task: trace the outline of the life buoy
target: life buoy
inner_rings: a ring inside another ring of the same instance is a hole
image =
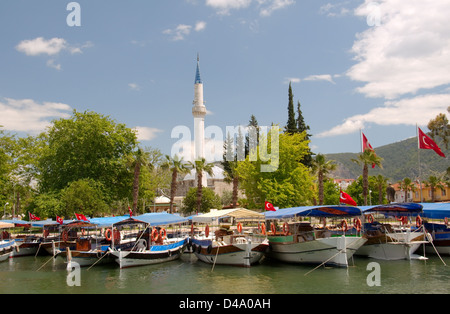
[[[286,221],[283,225],[283,233],[285,236],[288,235],[289,231],[289,227],[287,222]]]
[[[208,237],[209,235],[209,225],[206,225],[205,230],[205,236]]]
[[[237,225],[237,229],[239,233],[242,233],[242,224],[239,222]]]
[[[112,237],[112,233],[111,229],[108,228],[108,230],[107,228],[104,234],[105,238],[107,241],[111,241]]]
[[[271,232],[273,233],[274,236],[276,233],[276,227],[274,223],[272,221],[270,228],[271,228]]]
[[[367,220],[371,225],[374,221],[374,216],[371,214],[370,213],[367,217]]]
[[[161,240],[164,240],[166,237],[167,233],[165,229],[163,228],[161,228],[160,233]]]
[[[261,234],[266,235],[266,230],[265,223],[262,223],[260,227],[261,229],[260,228]]]
[[[151,240],[153,241],[157,241],[159,238],[159,234],[157,229],[155,227],[152,231],[151,236]]]
[[[422,218],[418,215],[416,218],[416,227],[419,228],[422,224]]]
[[[446,217],[445,216],[444,221],[444,222],[447,227],[448,223],[448,218]]]
[[[68,231],[66,230],[65,229],[62,233],[61,238],[62,236],[62,240],[66,242],[68,239]]]
[[[341,223],[342,229],[344,232],[348,231],[348,225],[346,220],[344,218]]]
[[[358,233],[359,232],[361,231],[361,220],[359,218],[355,218],[353,221],[354,226]]]
[[[402,223],[402,225],[406,225],[408,222],[408,218],[406,216],[402,216],[399,218],[396,217],[396,219]]]

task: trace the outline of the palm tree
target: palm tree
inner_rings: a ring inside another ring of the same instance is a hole
[[[316,156],[313,160],[312,165],[312,171],[316,174],[318,179],[319,201],[319,205],[323,205],[324,195],[324,189],[323,182],[326,177],[327,174],[336,169],[336,164],[333,163],[333,161],[326,161],[326,160],[325,156],[319,153]]]
[[[435,200],[435,192],[436,188],[444,189],[445,188],[441,181],[442,181],[440,177],[434,175],[430,175],[426,181],[425,179],[425,186],[430,187],[431,191],[431,201],[434,202]]]
[[[381,175],[379,175],[375,177],[375,182],[377,189],[378,187],[379,198],[378,202],[380,205],[383,204],[383,190],[386,185],[387,181],[387,178]]]
[[[139,193],[139,180],[141,169],[142,166],[146,166],[153,167],[153,166],[149,161],[149,153],[144,151],[140,148],[137,148],[139,149],[135,152],[133,164],[134,164],[134,170],[133,191],[133,202],[132,209],[134,213],[136,212]]]
[[[189,170],[186,166],[186,165],[183,161],[183,157],[179,158],[176,154],[173,158],[167,155],[166,154],[166,158],[165,162],[160,166],[164,169],[171,171],[172,173],[171,187],[170,194],[170,213],[173,213],[173,208],[174,198],[176,193],[177,187],[177,180],[178,174],[186,174],[190,171]]]
[[[204,172],[211,176],[213,175],[213,168],[214,164],[212,163],[207,163],[204,157],[200,159],[195,161],[194,163],[190,162],[188,163],[195,169],[197,176],[197,211],[199,212],[201,211],[202,193],[203,186],[202,182],[203,176],[203,172]]]
[[[381,161],[384,159],[376,155],[374,151],[367,148],[364,152],[358,155],[358,159],[352,159],[352,161],[357,163],[358,164],[363,164],[363,189],[364,205],[367,205],[367,197],[369,188],[368,175],[368,165],[372,165],[379,166],[381,169],[382,167]]]
[[[403,190],[404,190],[405,195],[404,200],[406,202],[408,201],[407,194],[408,196],[408,191],[413,191],[415,190],[415,186],[413,181],[410,178],[406,177],[401,181],[397,182],[400,184],[400,188]]]

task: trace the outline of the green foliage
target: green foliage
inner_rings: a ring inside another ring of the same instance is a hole
[[[265,201],[269,201],[280,208],[304,205],[310,204],[313,194],[313,179],[308,169],[300,161],[307,152],[309,142],[305,140],[305,132],[290,135],[283,133],[279,134],[278,149],[271,147],[272,140],[270,136],[260,136],[260,143],[258,148],[262,145],[269,148],[268,154],[271,155],[278,153],[279,161],[276,168],[275,166],[272,171],[267,172],[261,171],[261,167],[269,163],[262,161],[264,154],[258,154],[258,159],[255,161],[250,161],[248,155],[245,161],[238,162],[237,172],[240,178],[241,187],[245,192],[247,198],[246,202],[250,208],[263,208]],[[258,153],[262,150],[258,149]]]
[[[356,202],[360,206],[364,205],[363,186],[363,179],[361,175],[360,177],[347,187],[346,191]],[[379,204],[379,190],[376,176],[369,176],[368,181],[368,187],[369,191],[368,196],[368,205],[373,204]],[[381,198],[383,204],[387,204],[386,195],[386,188],[383,188],[381,192],[382,196]]]
[[[202,196],[201,200],[200,213],[206,213],[210,211],[210,209],[221,209],[221,201],[220,197],[216,194],[209,188],[202,188]],[[188,214],[193,213],[198,211],[197,202],[197,188],[190,188],[186,195],[185,199],[184,199],[182,208],[181,209],[184,214]]]
[[[127,167],[127,159],[136,146],[136,133],[122,124],[117,124],[109,118],[94,112],[87,112],[81,113],[74,111],[71,118],[54,121],[53,125],[43,136],[46,144],[39,162],[39,168],[41,172],[41,187],[43,192],[57,191],[66,188],[69,183],[82,179],[87,178],[103,183],[106,193],[113,198],[119,198],[129,195],[132,186],[133,174]]]

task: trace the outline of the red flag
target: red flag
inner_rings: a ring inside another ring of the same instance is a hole
[[[362,138],[362,143],[363,145],[362,150],[363,152],[367,149],[374,152],[374,150],[372,146],[367,139],[363,132],[361,132]],[[372,164],[372,168],[375,168],[376,164]]]
[[[419,148],[422,149],[431,149],[435,151],[438,155],[445,158],[445,155],[434,141],[428,136],[419,128],[418,129],[418,138]]]
[[[62,225],[63,223],[63,219],[61,217],[57,216],[56,215],[56,220],[58,223]]]
[[[265,204],[265,209],[268,211],[276,211],[276,210],[273,205],[272,203],[266,201]]]
[[[128,208],[129,210],[130,219],[132,216],[132,211],[130,207]]]
[[[85,221],[89,221],[83,214],[79,214],[75,213],[76,219],[78,220]]]
[[[343,203],[355,206],[357,206],[357,203],[346,193],[341,190],[340,193],[340,203]]]
[[[41,220],[40,217],[38,217],[33,214],[32,215],[29,211],[29,217],[30,221],[39,221]]]

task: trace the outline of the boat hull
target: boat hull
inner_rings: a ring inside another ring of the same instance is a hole
[[[353,255],[368,239],[361,237],[352,237],[340,236],[320,238],[307,241],[293,241],[293,236],[269,236],[270,249],[267,255],[271,258],[290,263],[307,264],[322,264],[343,267],[348,267],[348,261]]]
[[[7,260],[12,254],[12,253],[16,251],[16,249],[19,245],[14,242],[16,241],[12,240],[2,240],[4,241],[0,241],[0,262],[3,261]]]
[[[242,240],[241,243],[225,244],[210,240],[202,240],[192,239],[193,252],[200,261],[210,264],[225,265],[249,267],[260,262],[265,255],[266,251],[268,250],[269,244],[267,240],[263,240],[262,242],[254,242],[246,240],[247,241]]]
[[[425,239],[425,234],[422,232],[411,232],[398,232],[382,234],[374,236],[369,235],[367,243],[356,252],[356,255],[383,260],[402,260],[423,259],[425,258],[415,253],[421,245],[428,243]]]
[[[186,247],[187,243],[187,238],[182,240],[171,244],[155,245],[151,246],[150,249],[145,249],[133,251],[110,250],[111,255],[114,256],[115,260],[119,265],[120,268],[124,268],[148,265],[157,264],[172,261],[178,259],[183,253]]]

